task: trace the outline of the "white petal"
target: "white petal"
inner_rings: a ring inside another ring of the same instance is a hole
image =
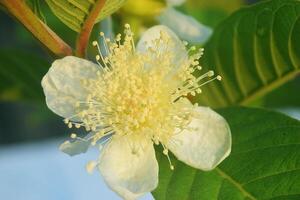
[[[168,147],[174,154],[178,159],[191,166],[199,169],[206,170],[210,170],[214,168],[230,154],[231,150],[231,133],[228,125],[225,119],[221,116],[209,108],[205,107],[198,107],[194,109],[196,115],[188,126],[188,129],[184,129],[181,133],[175,135],[169,142]]]
[[[143,146],[143,151],[137,151],[140,153],[133,153],[132,148],[132,144],[127,136],[119,138],[113,138],[112,141],[105,146],[101,155],[99,159],[99,169],[106,182],[110,187],[110,188],[116,192],[126,200],[131,200],[135,199],[140,196],[155,189],[158,183],[158,164],[155,155],[154,146],[153,148],[152,142],[145,143]]]
[[[47,73],[43,78],[42,82],[42,86],[46,97],[46,102],[48,106],[52,111],[61,116],[66,118],[76,114],[74,107],[77,101],[85,100],[87,93],[86,89],[82,85],[81,80],[89,78],[93,78],[96,76],[95,73],[97,69],[95,64],[89,61],[72,56],[68,56],[61,59],[54,61],[51,67]]]
[[[186,0],[167,0],[167,5],[170,6],[179,6],[183,4]]]
[[[92,141],[92,137],[95,133],[96,132],[91,132],[82,139],[83,138],[76,138],[68,140],[61,144],[59,148],[61,151],[71,156],[77,155],[86,152],[90,146]]]
[[[90,145],[91,142],[90,141],[76,140],[72,141],[68,140],[66,141],[60,145],[59,149],[63,152],[71,156],[73,156],[81,153],[85,153],[88,149]]]
[[[179,12],[172,8],[168,8],[159,16],[158,17],[158,21],[163,25],[167,26],[175,32],[181,39],[197,44],[202,44],[206,42],[208,40],[212,33],[212,29],[202,24],[192,17],[190,16],[184,15],[183,13]]]
[[[166,47],[165,43],[158,47],[158,48],[161,52],[166,51],[172,51],[173,53],[173,57],[171,57],[171,63],[178,63],[181,59],[186,59],[188,54],[183,43],[177,36],[174,32],[167,27],[162,25],[157,25],[150,28],[146,31],[144,32],[137,45],[137,51],[141,52],[145,52],[149,47],[153,47],[154,46],[153,41],[160,38],[162,31],[170,40]]]
[[[112,18],[113,17],[109,16],[105,18],[99,23],[99,29],[105,34],[105,38],[112,40],[116,37],[115,36],[113,29],[113,23]],[[103,37],[99,37],[99,41],[98,43],[100,46],[101,53],[103,57],[107,57],[109,53],[109,51],[108,53],[105,46],[105,42],[103,41]]]

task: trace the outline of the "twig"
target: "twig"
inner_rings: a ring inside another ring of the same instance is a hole
[[[85,57],[87,45],[88,45],[89,39],[91,33],[96,20],[99,14],[105,3],[105,0],[99,0],[95,2],[91,11],[84,22],[82,26],[81,32],[79,34],[76,43],[76,55],[79,57]]]

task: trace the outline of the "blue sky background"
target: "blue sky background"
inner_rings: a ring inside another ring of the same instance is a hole
[[[58,150],[59,145],[64,139],[52,140],[43,142],[31,143],[19,145],[1,146],[0,149],[0,183],[1,199],[10,200],[96,200],[122,200],[118,196],[107,187],[103,181],[100,175],[96,170],[91,176],[85,170],[85,164],[90,160],[97,158],[99,153],[96,149],[90,150],[88,153],[73,157],[66,155]],[[149,193],[140,199],[145,200],[153,200],[152,196]]]

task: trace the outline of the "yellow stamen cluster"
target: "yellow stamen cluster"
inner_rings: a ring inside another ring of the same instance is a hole
[[[128,24],[127,24],[124,31],[125,35],[122,42],[121,34],[117,35],[114,41],[106,38],[102,32],[100,33],[106,53],[102,53],[97,41],[93,41],[93,45],[98,48],[100,54],[95,57],[99,65],[99,69],[94,78],[84,79],[80,82],[90,93],[83,102],[77,102],[75,106],[79,109],[76,118],[81,119],[81,123],[73,122],[72,117],[64,120],[71,129],[73,124],[76,128],[83,126],[87,129],[85,130],[94,132],[92,138],[93,144],[108,134],[112,134],[116,137],[128,135],[132,137],[138,143],[142,139],[148,139],[157,144],[161,143],[164,148],[164,154],[168,156],[168,151],[166,146],[171,137],[176,134],[175,130],[183,130],[190,121],[193,116],[193,108],[185,97],[188,95],[195,95],[201,92],[201,86],[215,79],[221,80],[220,75],[213,78],[214,72],[210,71],[197,78],[192,75],[195,70],[201,70],[198,60],[203,53],[203,49],[197,52],[195,47],[191,47],[180,59],[176,59],[177,55],[174,55],[174,49],[179,48],[186,49],[184,42],[181,47],[176,46],[168,34],[161,32],[159,38],[154,40],[146,51],[141,53],[135,50],[133,35]],[[210,79],[203,83],[204,78]],[[133,153],[136,147],[133,145]],[[72,138],[77,135],[71,135]]]

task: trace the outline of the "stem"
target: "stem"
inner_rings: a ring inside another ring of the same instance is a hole
[[[82,26],[81,32],[79,34],[76,43],[76,55],[79,57],[85,57],[87,45],[88,45],[90,35],[92,31],[94,25],[99,14],[105,3],[105,0],[99,0],[95,2],[91,11],[84,22]]]
[[[0,5],[3,5],[8,11],[11,14],[29,30],[32,34],[52,52],[56,55],[61,56],[71,55],[72,54],[72,50],[68,44],[67,44],[57,35],[46,25],[38,18],[26,4],[24,0],[0,0]]]

